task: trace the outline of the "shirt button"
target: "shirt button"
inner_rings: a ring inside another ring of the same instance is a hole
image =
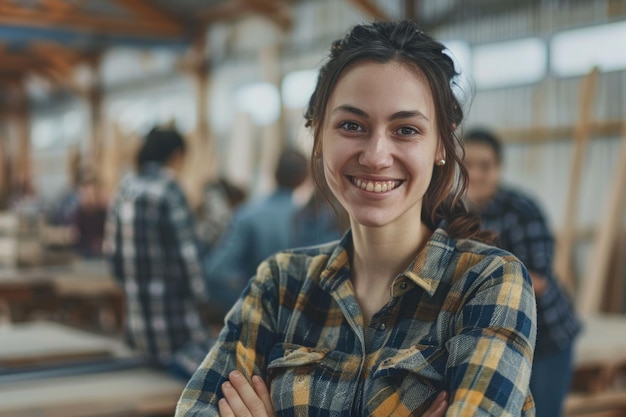
[[[379,326],[379,330],[383,331],[386,330],[386,325],[385,323],[381,323]]]
[[[400,284],[400,288],[403,290],[405,290],[408,286],[407,282],[405,281],[404,281]]]
[[[298,377],[297,375],[296,382],[301,384],[305,382],[305,376],[301,375],[299,375]]]

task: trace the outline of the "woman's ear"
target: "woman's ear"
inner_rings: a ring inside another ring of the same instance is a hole
[[[437,145],[437,149],[435,155],[435,163],[437,166],[441,166],[445,164],[446,158],[446,151],[444,146],[443,145],[441,139]]]

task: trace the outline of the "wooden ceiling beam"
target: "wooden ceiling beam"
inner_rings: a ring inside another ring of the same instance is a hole
[[[34,57],[21,54],[14,54],[2,53],[0,56],[0,61],[2,64],[0,67],[0,73],[7,73],[22,72],[34,67],[44,65],[46,64],[45,60],[39,59]]]
[[[78,10],[79,8],[76,3],[72,3],[66,0],[39,0],[41,5],[45,8],[49,10],[63,12],[73,12]]]
[[[389,21],[390,17],[380,8],[371,0],[348,0],[352,5],[359,9],[371,18],[375,20],[382,21]]]
[[[238,0],[232,0],[220,4],[216,6],[212,6],[197,13],[197,17],[204,22],[211,23],[218,21],[229,21],[239,19],[251,14],[254,10],[247,4]]]
[[[249,6],[254,11],[264,16],[276,24],[283,31],[289,31],[293,25],[292,10],[291,6],[283,0],[243,0],[243,3]]]
[[[168,13],[162,10],[155,5],[144,0],[139,1],[135,0],[114,0],[114,2],[123,7],[140,19],[144,19],[147,21],[157,22],[165,27],[171,27],[174,31],[182,33],[185,32],[185,22],[182,21],[173,17],[171,13]]]
[[[56,28],[60,27],[93,33],[94,32],[116,35],[131,35],[143,37],[178,38],[184,35],[184,29],[149,19],[142,20],[110,17],[112,16],[91,15],[83,12],[79,13],[52,12],[34,8],[21,7],[11,3],[0,2],[0,24],[20,26],[27,26],[49,28]]]

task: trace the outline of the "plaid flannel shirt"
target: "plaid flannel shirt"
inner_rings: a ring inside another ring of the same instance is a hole
[[[472,241],[451,239],[443,228],[439,228],[404,273],[398,276],[390,287],[390,302],[374,316],[366,330],[350,279],[349,253],[352,246],[351,233],[346,234],[340,243],[280,253],[262,263],[240,299],[226,318],[226,324],[217,342],[187,385],[177,406],[176,417],[218,416],[217,403],[223,394],[220,387],[232,370],[238,369],[248,377],[260,374],[268,383],[277,416],[420,416],[441,390],[449,391],[451,401],[447,416],[534,416],[534,404],[528,388],[536,332],[534,296],[527,271],[515,257],[501,250]]]
[[[530,272],[538,273],[546,279],[548,284],[545,292],[537,297],[537,339],[535,356],[539,357],[561,351],[571,346],[581,327],[570,300],[557,281],[553,269],[554,239],[546,223],[545,217],[535,202],[521,193],[502,187],[493,199],[481,212],[483,227],[498,233],[498,246],[512,253],[520,259]]]
[[[111,258],[114,274],[125,290],[127,310],[126,327],[129,343],[158,364],[169,365],[175,352],[185,345],[196,343],[204,345],[208,342],[208,335],[201,320],[198,307],[206,296],[196,239],[194,233],[192,217],[183,193],[169,172],[158,164],[148,163],[139,174],[129,174],[122,181],[116,197],[111,206],[106,227],[105,251]]]

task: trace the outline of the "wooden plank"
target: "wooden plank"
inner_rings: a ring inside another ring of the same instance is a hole
[[[613,366],[626,363],[626,316],[620,315],[591,315],[582,317],[583,323],[583,329],[575,345],[575,357],[574,362],[576,368],[586,367]]]
[[[606,288],[605,295],[606,303],[608,307],[607,310],[610,313],[620,313],[624,311],[625,303],[624,305],[626,290],[626,255],[626,233],[623,227],[620,230],[621,232],[617,238],[613,250],[611,267],[609,273],[610,281]]]
[[[17,368],[45,366],[100,360],[116,356],[131,356],[130,350],[124,347],[122,343],[115,340],[97,336],[55,323],[38,322],[0,327],[0,368]]]
[[[626,148],[626,122],[625,120],[622,136],[622,141],[620,155],[617,160],[617,165],[608,202],[605,206],[604,212],[600,219],[600,227],[592,248],[592,252],[581,287],[579,295],[579,309],[584,314],[596,313],[600,311],[602,298],[605,288],[612,255],[618,231],[621,230],[626,197]]]
[[[146,369],[131,370],[47,379],[10,383],[0,385],[0,417],[31,416],[58,417],[127,417],[131,415],[138,417],[173,415],[176,403],[184,387],[184,383],[158,371]]]
[[[352,5],[359,9],[371,18],[375,20],[382,21],[389,21],[390,17],[381,9],[374,3],[370,0],[348,0]]]
[[[602,416],[609,416],[622,417],[626,411],[626,391],[616,391],[593,395],[589,395],[575,394],[569,395],[565,402],[565,415],[568,417],[581,416],[579,417]]]
[[[555,258],[555,270],[559,278],[570,292],[574,289],[574,273],[572,269],[572,255],[574,244],[574,233],[578,219],[578,212],[582,171],[587,148],[589,126],[593,115],[593,107],[599,68],[595,67],[582,81],[580,91],[580,102],[578,119],[579,123],[576,127],[574,139],[574,151],[568,188],[566,204],[566,210],[561,228],[561,232],[557,239]]]
[[[498,132],[504,143],[510,144],[521,143],[541,143],[557,141],[571,141],[575,136],[575,126],[538,126],[527,128],[512,128],[499,130]],[[621,120],[614,120],[596,121],[590,122],[588,131],[589,137],[596,139],[609,136],[616,136],[620,134],[624,122]]]

